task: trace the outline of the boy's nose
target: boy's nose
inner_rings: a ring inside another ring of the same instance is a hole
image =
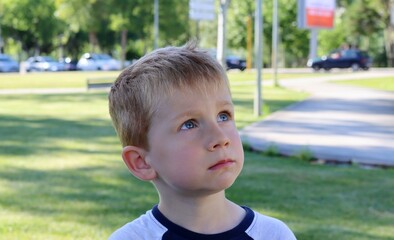
[[[209,151],[214,151],[220,148],[224,148],[229,146],[230,142],[230,140],[222,129],[218,126],[215,127],[209,130],[207,134],[209,135],[208,148]]]

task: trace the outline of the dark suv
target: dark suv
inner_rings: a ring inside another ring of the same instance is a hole
[[[321,58],[312,59],[308,60],[307,66],[312,68],[316,71],[323,69],[327,71],[333,68],[352,68],[353,71],[356,71],[360,69],[368,70],[370,68],[372,61],[368,54],[364,51],[356,49],[340,49],[329,52],[331,53],[328,56],[324,56]]]
[[[229,56],[226,58],[226,62],[227,70],[232,69],[238,69],[242,71],[246,69],[246,60],[241,58],[237,56]]]

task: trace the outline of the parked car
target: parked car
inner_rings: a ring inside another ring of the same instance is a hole
[[[327,71],[333,68],[352,68],[353,71],[356,71],[360,69],[368,70],[371,66],[372,60],[367,52],[356,49],[339,49],[329,52],[328,56],[324,56],[320,58],[312,59],[308,60],[307,66],[312,68],[316,71],[323,69]]]
[[[121,69],[121,65],[120,61],[114,59],[110,56],[107,54],[86,53],[82,55],[77,64],[77,69],[87,71],[92,70],[119,70]]]
[[[58,71],[63,71],[64,69],[64,64],[60,62],[49,56],[35,56],[27,59],[24,63],[25,70],[28,72],[39,71],[53,71],[51,72]]]
[[[78,60],[70,58],[71,57],[67,57],[63,59],[60,62],[64,64],[64,70],[67,71],[74,71],[78,70],[77,67]]]
[[[242,71],[246,69],[246,60],[241,58],[237,56],[231,55],[233,56],[230,56],[226,57],[226,62],[227,70],[232,69],[238,69]]]
[[[9,56],[5,54],[0,54],[0,72],[15,72],[19,71],[19,66],[18,62],[17,62]]]

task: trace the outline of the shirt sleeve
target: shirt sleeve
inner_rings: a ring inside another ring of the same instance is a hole
[[[147,240],[145,239],[154,240],[161,240],[164,233],[168,230],[158,222],[154,217],[150,209],[147,213],[142,215],[138,218],[126,224],[111,234],[108,240]]]
[[[255,218],[246,233],[254,239],[259,239],[282,240],[297,240],[294,234],[286,224],[279,220],[268,216],[263,215],[255,211]]]

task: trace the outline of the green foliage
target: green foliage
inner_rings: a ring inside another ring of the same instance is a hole
[[[189,1],[187,0],[168,0],[164,2],[160,2],[159,11],[159,21],[160,43],[162,46],[173,45],[181,45],[188,41],[191,36],[189,29],[188,17],[189,17],[188,11],[189,11],[188,5]]]
[[[363,50],[367,50],[373,59],[373,65],[381,67],[387,66],[390,53],[390,44],[386,41],[390,41],[394,43],[394,36],[388,38],[387,30],[390,26],[388,18],[388,11],[384,10],[390,8],[389,1],[359,0],[355,1],[343,0],[338,2],[338,4],[335,19],[335,27],[332,29],[319,31],[319,46],[318,53],[320,56],[328,54],[331,50],[336,49],[346,44],[358,47]],[[382,37],[386,35],[386,39]]]
[[[253,150],[250,144],[246,141],[242,141],[243,150],[246,152],[247,151],[252,151]]]
[[[295,152],[294,157],[303,161],[309,162],[309,161],[313,160],[313,154],[308,147],[305,147],[301,149],[296,153]]]
[[[0,29],[5,43],[4,50],[12,53],[16,52],[20,56],[26,56],[43,53],[58,57],[57,52],[59,47],[63,46],[65,55],[79,58],[82,53],[86,51],[106,52],[122,58],[125,52],[129,59],[140,56],[146,52],[153,49],[153,2],[142,0],[90,0],[86,1],[74,0],[2,0],[0,7]],[[321,30],[319,36],[319,55],[327,54],[330,50],[335,49],[346,43],[357,45],[370,53],[376,66],[385,66],[389,63],[394,61],[394,36],[390,35],[390,30],[389,10],[394,3],[387,0],[376,1],[372,0],[338,0],[337,5],[335,28],[331,30]],[[194,36],[201,39],[201,46],[205,48],[216,48],[217,30],[217,21],[202,21],[198,22],[188,19],[188,0],[167,0],[159,2],[159,46],[174,45],[181,45]],[[279,32],[279,61],[281,66],[290,67],[305,66],[309,51],[309,31],[297,28],[297,1],[291,0],[278,0]],[[229,51],[245,57],[247,44],[247,19],[252,18],[252,40],[254,32],[253,28],[255,9],[255,0],[244,0],[242,1],[231,1],[228,9],[227,28],[227,35]],[[263,1],[263,49],[263,56],[264,66],[271,66],[272,38],[272,12],[273,0]],[[121,46],[121,32],[126,39],[126,46]]]
[[[54,0],[39,0],[35,1],[21,0],[17,1],[7,0],[3,2],[3,14],[1,18],[1,24],[4,31],[5,39],[10,38],[16,39],[22,43],[22,49],[31,54],[34,52],[50,53],[56,46],[54,45],[53,40],[62,31],[64,26],[57,20],[53,14],[55,10]]]
[[[320,30],[319,33],[318,37],[319,43],[319,48],[318,55],[321,56],[327,55],[332,50],[340,48],[343,44],[347,42],[347,26],[344,22],[341,17],[336,17],[334,25],[336,26],[332,29],[326,30]]]
[[[268,156],[272,156],[271,157],[275,156],[279,156],[279,150],[277,146],[278,145],[276,145],[273,143],[271,143],[264,151],[263,153]]]

